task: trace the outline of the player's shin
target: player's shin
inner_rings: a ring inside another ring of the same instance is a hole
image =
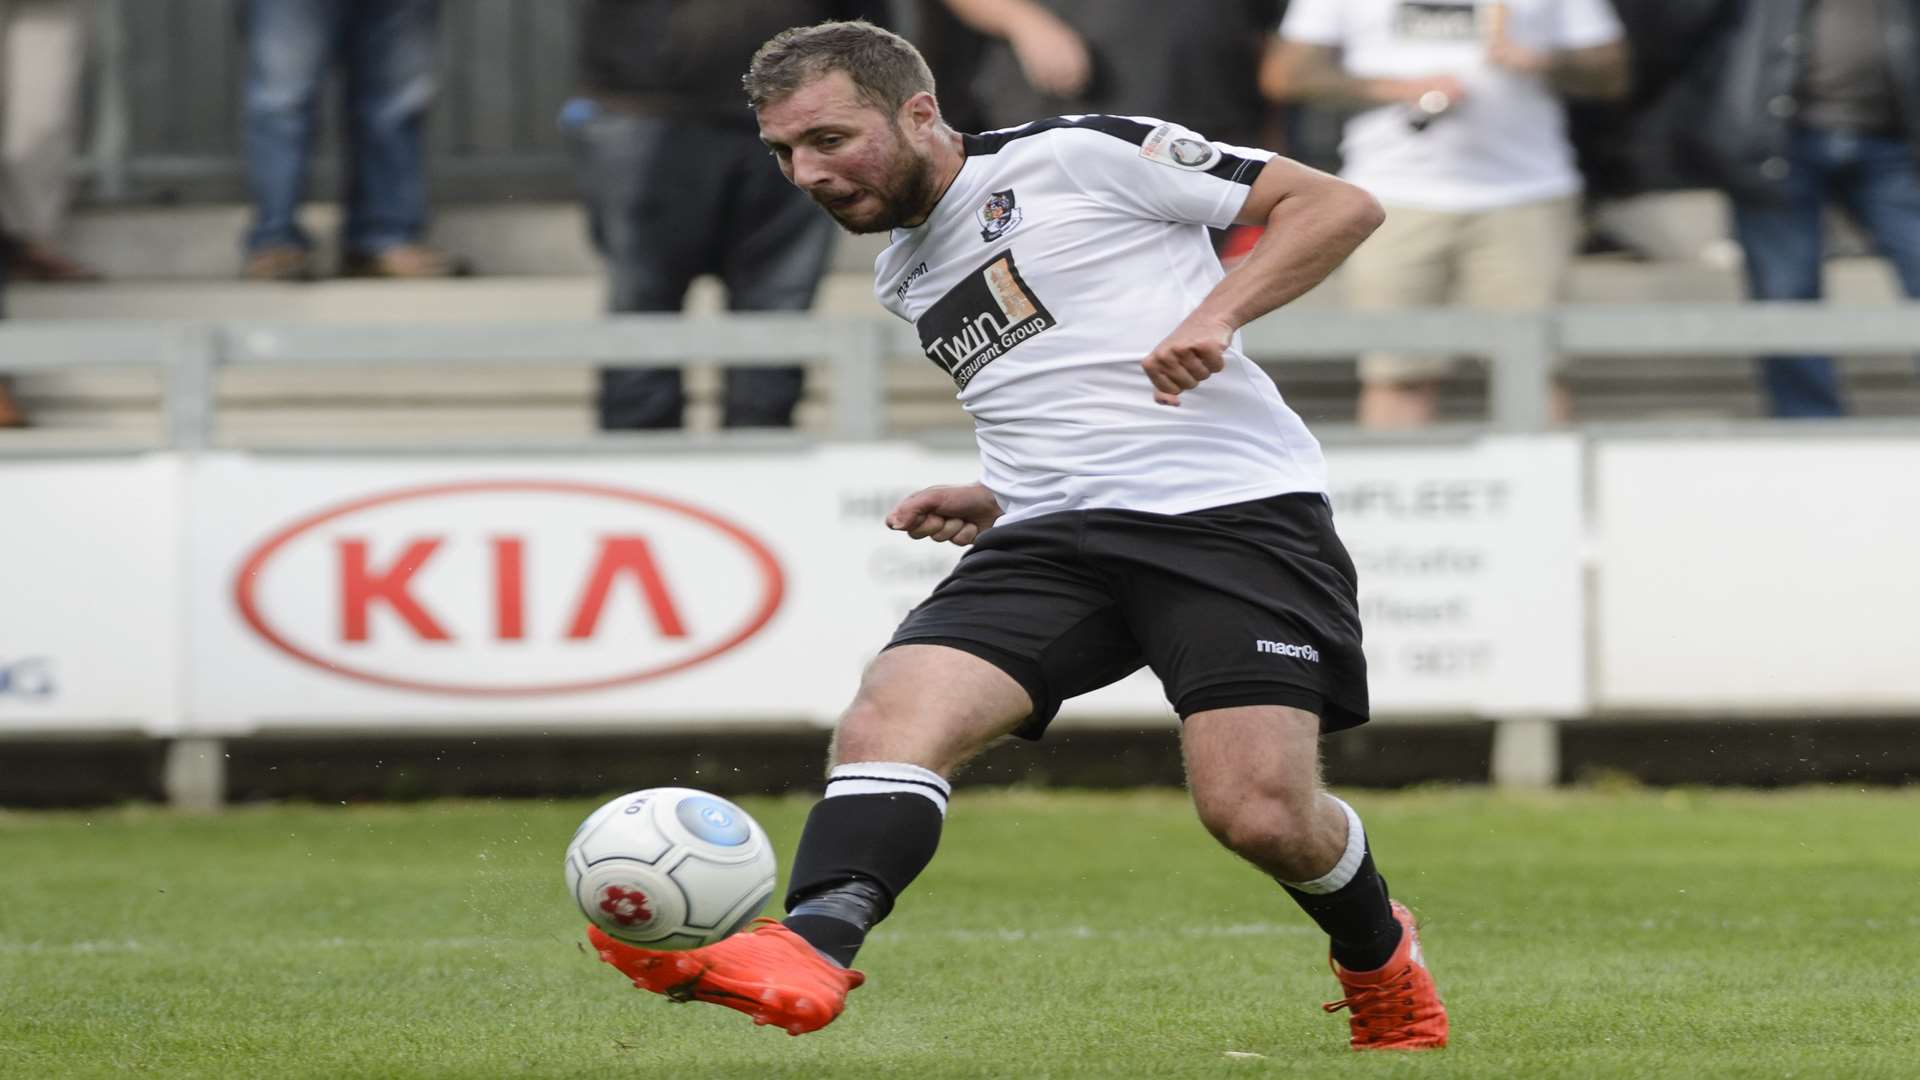
[[[1391,909],[1385,881],[1376,870],[1358,813],[1342,800],[1327,796],[1343,810],[1348,822],[1347,843],[1339,861],[1328,872],[1308,882],[1280,882],[1290,896],[1332,939],[1331,953],[1335,961],[1348,971],[1371,971],[1389,962],[1403,932]]]
[[[938,774],[912,764],[866,761],[836,766],[831,772],[824,797],[811,811],[794,858],[786,902],[786,926],[842,966],[850,965],[871,928],[890,912],[895,900],[930,861],[938,844],[950,787]]]

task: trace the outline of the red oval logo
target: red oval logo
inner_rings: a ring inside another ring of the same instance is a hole
[[[265,641],[301,662],[340,676],[391,688],[446,695],[533,696],[603,690],[667,676],[713,659],[745,642],[768,624],[784,596],[785,580],[774,553],[748,531],[706,510],[670,498],[600,484],[568,481],[497,480],[432,484],[395,490],[331,506],[273,533],[247,556],[236,574],[233,597],[242,618]]]

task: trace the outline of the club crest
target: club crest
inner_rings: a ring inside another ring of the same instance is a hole
[[[995,241],[1019,225],[1022,219],[1022,211],[1018,208],[1014,191],[1010,189],[991,193],[976,215],[982,227],[981,234],[983,241],[990,242]]]

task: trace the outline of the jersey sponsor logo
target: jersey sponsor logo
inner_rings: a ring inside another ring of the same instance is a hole
[[[1320,662],[1320,653],[1311,646],[1264,640],[1255,640],[1256,652],[1284,656],[1316,663]]]
[[[1010,250],[997,255],[965,278],[934,303],[915,323],[926,356],[952,376],[960,389],[964,389],[980,370],[1022,342],[1055,326],[1057,322],[1021,276]]]
[[[911,269],[894,291],[896,302],[903,302],[907,293],[915,282],[927,273],[928,269],[927,264],[923,261]]]
[[[1183,128],[1170,124],[1161,124],[1151,130],[1141,145],[1140,156],[1154,162],[1190,171],[1204,171],[1218,162],[1221,155],[1217,147]]]
[[[1397,8],[1394,17],[1394,31],[1397,37],[1416,42],[1458,42],[1479,40],[1479,32],[1477,24],[1479,5],[1469,2],[1445,2],[1441,0],[1404,0]]]
[[[1005,190],[991,193],[976,215],[981,225],[981,236],[983,241],[990,242],[997,240],[1018,226],[1023,218],[1023,212],[1018,208],[1014,191],[1010,188]]]

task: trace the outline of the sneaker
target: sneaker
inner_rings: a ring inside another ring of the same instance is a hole
[[[635,987],[664,995],[676,1002],[701,1001],[722,1005],[751,1016],[756,1024],[778,1026],[795,1036],[822,1028],[842,1013],[847,993],[865,982],[863,973],[838,966],[785,926],[770,918],[755,919],[751,930],[696,949],[670,952],[648,950],[617,942],[591,925],[587,935],[602,959],[633,981]]]
[[[1350,1046],[1355,1049],[1423,1050],[1445,1048],[1448,1040],[1448,1017],[1423,958],[1415,922],[1410,912],[1397,901],[1391,903],[1392,912],[1403,929],[1402,939],[1386,965],[1373,971],[1352,972],[1329,960],[1347,996],[1322,1006],[1329,1014],[1346,1007],[1350,1012]]]
[[[103,275],[97,270],[47,245],[32,241],[20,241],[16,246],[9,268],[19,280],[47,283],[73,284],[78,283],[96,283],[103,280]]]
[[[0,428],[20,428],[28,425],[27,415],[13,396],[9,384],[0,378]]]
[[[310,253],[303,247],[288,244],[267,246],[249,252],[243,264],[242,275],[246,280],[287,282],[313,280]]]
[[[468,276],[473,271],[469,260],[427,246],[415,244],[400,244],[375,252],[353,252],[344,258],[341,268],[341,276],[401,279],[427,279]]]

